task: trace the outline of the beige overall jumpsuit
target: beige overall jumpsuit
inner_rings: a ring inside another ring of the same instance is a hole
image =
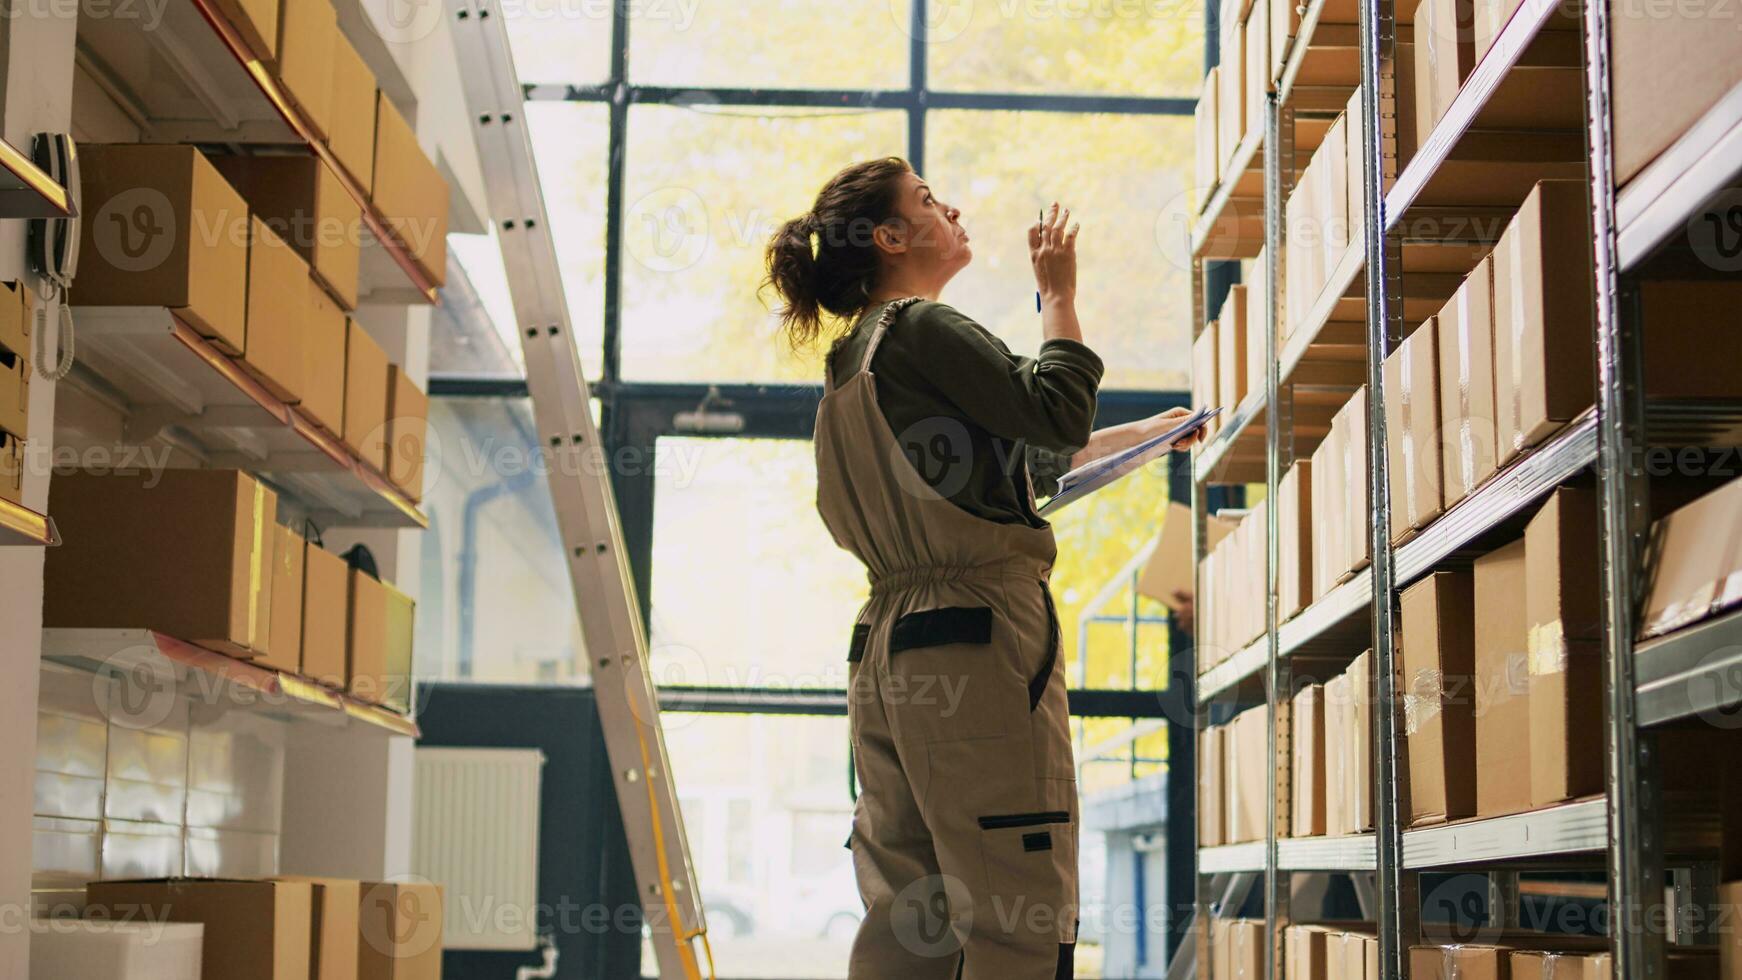
[[[885,331],[916,297],[888,304],[873,331],[858,372],[838,386],[829,372],[815,427],[819,512],[836,542],[866,564],[872,591],[854,626],[849,655],[848,709],[854,760],[861,786],[849,842],[866,914],[851,949],[851,980],[1032,980],[1069,977],[1078,923],[1078,806],[1059,628],[1048,581],[1057,551],[1052,528],[995,522],[966,512],[925,483],[901,448],[879,407],[871,365]]]

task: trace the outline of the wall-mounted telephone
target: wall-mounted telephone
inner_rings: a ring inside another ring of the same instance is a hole
[[[36,326],[35,367],[40,376],[57,381],[69,372],[74,358],[73,322],[67,295],[75,275],[80,246],[80,218],[34,219],[29,222],[27,237],[28,261],[41,282]],[[41,133],[34,138],[32,150],[33,162],[65,188],[77,214],[80,203],[80,183],[76,147],[70,135],[59,133]],[[58,362],[51,366],[46,363],[47,324],[50,306],[59,299]]]

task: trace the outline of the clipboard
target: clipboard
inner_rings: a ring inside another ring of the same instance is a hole
[[[1223,411],[1220,407],[1199,409],[1174,428],[1137,445],[1083,465],[1061,476],[1058,482],[1058,492],[1036,511],[1038,515],[1045,516],[1117,480],[1168,451],[1172,444],[1200,429]]]

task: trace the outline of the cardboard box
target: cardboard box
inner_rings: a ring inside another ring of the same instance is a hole
[[[23,486],[25,470],[25,441],[9,434],[0,433],[0,499],[16,504],[23,504]]]
[[[1227,762],[1227,782],[1228,798],[1225,804],[1228,843],[1239,843],[1262,839],[1266,836],[1268,788],[1268,718],[1266,709],[1254,708],[1238,714],[1225,729],[1224,751]]]
[[[32,372],[31,359],[28,353],[0,350],[0,432],[28,439],[29,401],[30,383]]]
[[[1268,367],[1265,331],[1268,327],[1266,306],[1267,296],[1262,270],[1263,255],[1262,251],[1253,264],[1253,271],[1246,277],[1248,284],[1240,287],[1239,312],[1245,327],[1246,370],[1243,385],[1245,392],[1266,392]]]
[[[1648,571],[1650,585],[1640,632],[1642,637],[1658,636],[1694,623],[1742,601],[1742,556],[1734,546],[1734,529],[1742,524],[1742,480],[1732,480],[1715,490],[1685,505],[1653,523]]]
[[[389,364],[386,354],[361,325],[348,319],[347,328],[343,442],[365,462],[386,476],[388,441],[387,427]]]
[[[441,886],[427,883],[365,883],[362,887],[358,980],[440,980],[442,964],[443,895]]]
[[[1421,0],[1416,10],[1414,30],[1415,111],[1416,123],[1422,133],[1431,133],[1456,97],[1461,86],[1475,66],[1475,51],[1471,28],[1474,11],[1471,0]]]
[[[1231,411],[1248,396],[1248,318],[1247,287],[1237,284],[1230,287],[1218,321],[1217,339],[1218,343],[1217,365],[1219,373],[1216,392]]]
[[[1296,462],[1283,476],[1278,485],[1277,505],[1279,559],[1278,580],[1278,621],[1286,621],[1312,602],[1313,523],[1312,462],[1304,459]]]
[[[1219,88],[1217,106],[1219,114],[1217,143],[1219,155],[1219,171],[1226,176],[1237,151],[1244,138],[1249,122],[1246,116],[1247,101],[1244,92],[1246,72],[1244,63],[1245,53],[1245,24],[1239,20],[1229,24],[1225,17],[1221,35],[1218,80]]]
[[[1205,77],[1195,109],[1194,124],[1194,166],[1197,210],[1201,212],[1218,186],[1222,170],[1221,164],[1222,156],[1218,142],[1220,115],[1217,101],[1219,89],[1219,67],[1211,67]]]
[[[1478,944],[1458,944],[1442,946],[1413,946],[1410,950],[1410,975],[1413,980],[1508,980],[1508,957],[1511,951],[1508,947]]]
[[[200,980],[204,925],[57,918],[30,918],[29,977],[71,980]]]
[[[1349,186],[1346,129],[1346,117],[1340,114],[1332,123],[1314,156],[1313,193],[1315,198],[1314,211],[1322,227],[1323,256],[1318,265],[1317,293],[1322,292],[1331,272],[1340,262],[1351,241],[1351,202],[1348,195]]]
[[[308,541],[304,554],[303,635],[301,670],[304,676],[329,687],[343,689],[347,682],[347,665],[349,582],[350,569],[344,559]]]
[[[421,500],[424,481],[425,448],[428,424],[429,398],[398,365],[390,365],[388,389],[388,467],[385,475],[414,501]]]
[[[343,434],[346,378],[347,316],[312,278],[304,284],[308,300],[303,342],[303,396],[299,406],[302,414],[326,431],[335,435]]]
[[[1325,697],[1323,685],[1304,686],[1293,698],[1292,797],[1291,832],[1294,837],[1320,836],[1326,833]]]
[[[278,880],[309,883],[312,888],[311,980],[356,980],[358,975],[360,936],[359,923],[362,889],[361,882],[332,878],[281,876]]]
[[[1742,399],[1742,374],[1722,357],[1713,357],[1711,352],[1732,346],[1737,338],[1736,311],[1742,307],[1742,282],[1731,280],[1683,280],[1642,279],[1637,286],[1641,313],[1645,390],[1649,397],[1667,399],[1731,400]]]
[[[1391,538],[1395,544],[1428,524],[1443,511],[1441,468],[1440,401],[1438,386],[1437,322],[1431,318],[1404,339],[1383,363],[1386,404],[1386,429],[1389,458]]]
[[[245,200],[255,216],[266,223],[279,238],[291,246],[345,310],[354,310],[358,302],[360,251],[363,234],[361,208],[345,190],[335,174],[317,158],[309,156],[213,156],[213,163]]]
[[[387,669],[387,586],[372,576],[354,567],[349,570],[348,586],[346,648],[346,690],[354,696],[371,703],[380,703],[388,686]]]
[[[1220,406],[1231,412],[1235,406],[1218,398],[1219,370],[1219,327],[1215,320],[1205,325],[1193,342],[1192,395],[1194,407],[1205,407]],[[1207,434],[1215,432],[1220,418],[1207,422],[1205,429]]]
[[[1331,678],[1324,684],[1324,692],[1326,790],[1325,794],[1326,834],[1336,836],[1351,833],[1353,823],[1350,788],[1353,777],[1351,771],[1353,756],[1349,740],[1352,723],[1350,719],[1352,701],[1351,678],[1345,673]]]
[[[376,76],[341,31],[333,37],[331,59],[332,67],[331,98],[335,111],[328,132],[326,143],[339,163],[365,194],[371,193],[374,169],[376,112],[378,93]]]
[[[242,366],[278,398],[291,405],[301,401],[305,363],[305,333],[308,316],[308,267],[296,252],[256,217],[251,224],[248,289],[248,327]]]
[[[92,882],[87,888],[87,906],[103,910],[112,917],[149,915],[150,920],[204,924],[201,961],[203,980],[307,980],[310,976],[310,939],[312,932],[312,888],[306,882],[168,879],[161,880]]]
[[[1224,729],[1220,726],[1208,726],[1198,731],[1198,765],[1199,769],[1198,792],[1199,801],[1198,818],[1199,845],[1204,847],[1217,846],[1227,843],[1224,811],[1223,806],[1226,792],[1224,784],[1226,762],[1224,752]]]
[[[1215,974],[1219,978],[1230,980],[1260,980],[1264,975],[1264,923],[1258,920],[1240,919],[1229,922],[1229,960],[1227,972]]]
[[[1612,5],[1610,50],[1613,97],[1613,121],[1616,185],[1624,185],[1673,144],[1742,81],[1742,59],[1737,58],[1734,25],[1729,17],[1717,14],[1677,16],[1640,0],[1628,0]]]
[[[250,54],[263,62],[270,64],[276,58],[280,9],[279,0],[215,0],[215,6],[243,40]]]
[[[413,599],[392,586],[382,583],[385,594],[384,625],[384,670],[381,704],[402,714],[410,714],[413,696],[415,603]]]
[[[32,290],[16,281],[0,282],[0,349],[27,356],[33,351],[30,342],[34,315],[33,311],[34,303]]]
[[[1525,449],[1537,445],[1594,402],[1593,322],[1588,190],[1586,181],[1539,181],[1503,235],[1493,252],[1496,391],[1500,465],[1505,465]]]
[[[1312,553],[1314,599],[1321,597],[1367,562],[1371,551],[1367,514],[1366,395],[1363,385],[1333,417],[1329,433],[1313,454],[1311,470],[1311,498],[1315,516]]]
[[[1344,791],[1349,797],[1348,813],[1350,822],[1345,833],[1363,833],[1374,829],[1372,798],[1373,770],[1373,720],[1372,711],[1373,657],[1371,651],[1365,651],[1353,660],[1345,676],[1349,677],[1348,706],[1342,722],[1347,726],[1344,737],[1350,761],[1347,772],[1348,783]]]
[[[1326,980],[1326,942],[1328,935],[1326,930],[1317,925],[1289,925],[1284,932],[1284,976],[1293,980]]]
[[[1444,504],[1448,509],[1477,488],[1496,471],[1495,388],[1493,369],[1492,256],[1486,256],[1479,262],[1435,319],[1437,343],[1441,427],[1443,442],[1442,464]]]
[[[1264,117],[1267,93],[1273,89],[1271,82],[1276,76],[1269,74],[1270,54],[1269,3],[1253,3],[1246,17],[1244,38],[1243,65],[1245,76],[1243,84],[1246,106],[1244,112],[1248,126],[1261,126]]]
[[[1475,611],[1473,574],[1467,571],[1439,571],[1406,588],[1401,597],[1401,684],[1405,757],[1409,778],[1410,826],[1418,826],[1471,817],[1476,813],[1474,700],[1473,696]]]
[[[270,641],[266,649],[255,661],[260,666],[295,674],[301,672],[305,543],[302,538],[289,528],[275,525],[270,533],[275,537],[272,552]]]
[[[1347,203],[1350,222],[1350,248],[1362,248],[1363,244],[1361,225],[1363,221],[1365,195],[1362,166],[1364,150],[1361,90],[1358,86],[1345,106],[1343,117],[1344,148]]]
[[[1525,539],[1531,802],[1537,808],[1603,790],[1601,625],[1597,504],[1594,491],[1563,486],[1555,490],[1526,527]]]
[[[1607,954],[1534,951],[1512,951],[1509,956],[1510,980],[1606,980],[1610,977]],[[1683,980],[1685,976],[1672,969],[1668,975]]]
[[[332,97],[334,39],[339,36],[336,13],[329,0],[288,0],[283,3],[278,26],[278,43],[275,73],[289,98],[303,110],[303,115],[318,138],[327,138],[334,116]]]
[[[1139,576],[1137,592],[1172,607],[1176,590],[1191,595],[1196,592],[1192,544],[1192,509],[1184,503],[1172,500],[1167,504],[1157,543]],[[1233,523],[1207,513],[1205,520],[1206,546],[1212,551],[1234,527]]]
[[[269,645],[276,494],[245,473],[229,470],[167,470],[149,474],[75,473],[54,477],[54,516],[65,543],[46,552],[44,622],[47,627],[149,629],[234,656],[253,657]],[[143,556],[173,563],[174,574],[141,574],[138,561]]]
[[[449,196],[447,182],[421,148],[410,126],[384,92],[378,94],[372,198],[393,233],[404,243],[426,273],[438,286],[445,283]]]
[[[1476,559],[1474,566],[1476,798],[1477,814],[1486,818],[1530,809],[1532,779],[1528,746],[1531,733],[1528,675],[1525,542],[1520,539]]]
[[[235,355],[244,350],[249,224],[247,205],[197,148],[175,145],[83,145],[79,147],[82,188],[82,229],[78,280],[71,293],[73,303],[84,306],[166,306],[225,353]]]

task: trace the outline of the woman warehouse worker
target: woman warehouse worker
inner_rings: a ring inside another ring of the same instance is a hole
[[[821,340],[827,316],[847,328],[829,347],[815,431],[818,510],[834,540],[866,565],[872,592],[852,629],[848,665],[850,742],[861,788],[849,843],[866,913],[852,946],[848,976],[857,980],[1024,980],[1070,976],[1078,922],[1078,807],[1059,625],[1048,582],[1057,552],[1053,530],[1035,511],[1034,473],[1049,487],[1068,469],[1170,429],[1183,410],[1091,432],[1103,363],[1083,340],[1074,306],[1077,228],[1055,202],[1027,232],[1045,336],[1036,359],[1014,355],[999,338],[937,297],[973,255],[957,209],[943,202],[902,158],[888,157],[848,166],[822,188],[810,213],[787,222],[767,245],[768,280],[783,300],[782,327],[795,350]]]

